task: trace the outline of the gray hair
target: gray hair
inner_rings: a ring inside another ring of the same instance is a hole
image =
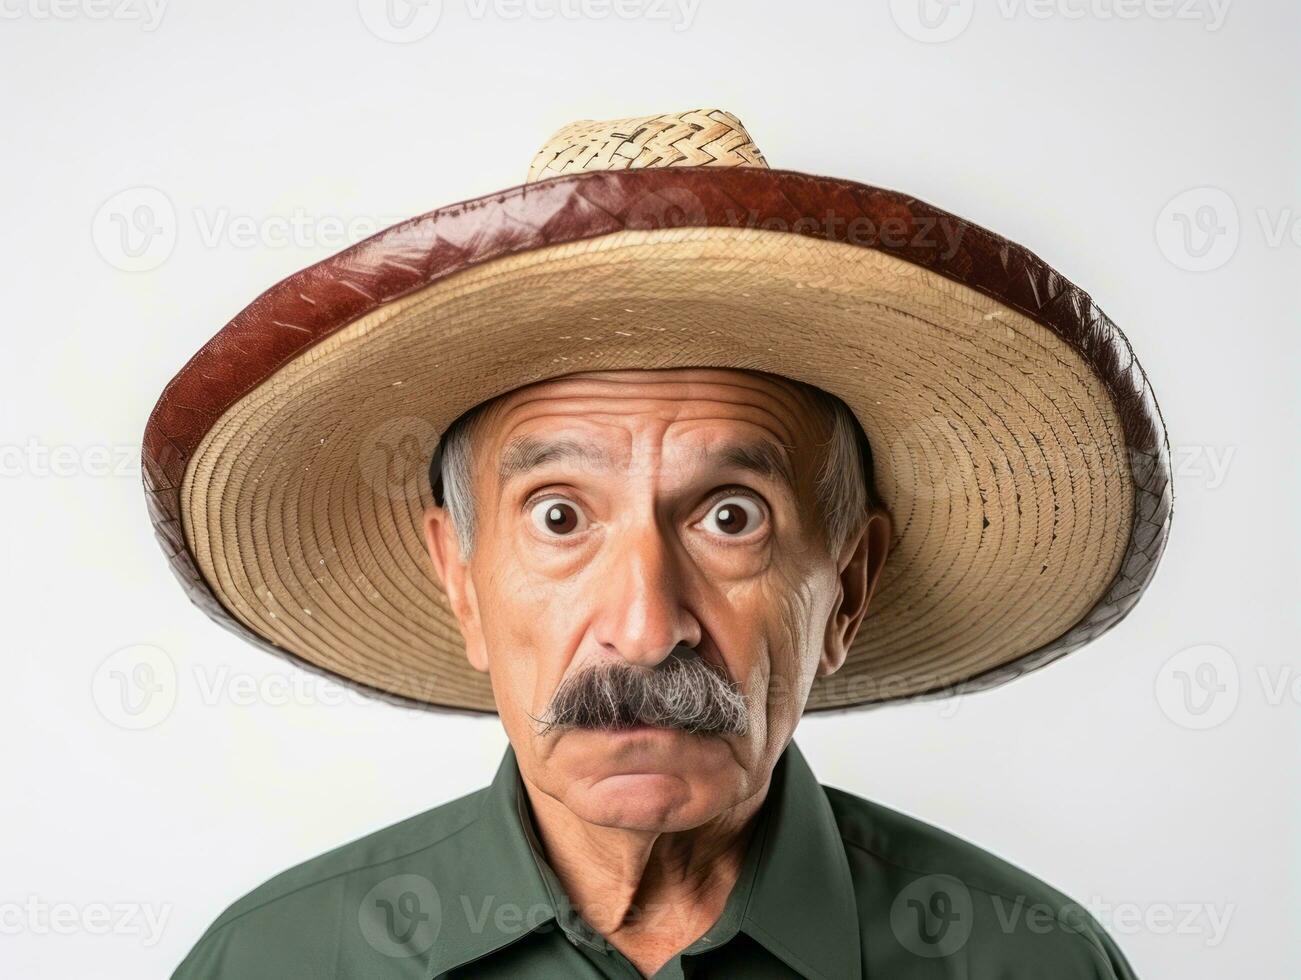
[[[748,729],[748,704],[738,685],[728,679],[722,669],[706,661],[696,650],[680,644],[662,661],[649,670],[620,660],[605,661],[570,675],[558,686],[543,716],[536,719],[540,736],[567,729],[624,730],[640,725],[676,729],[703,735],[745,735]]]
[[[831,432],[815,482],[815,491],[824,519],[825,541],[832,556],[838,554],[853,532],[860,528],[876,498],[872,480],[872,457],[868,441],[851,409],[839,398],[811,385],[789,379],[783,379],[803,390],[821,413],[830,417]],[[457,535],[461,561],[467,561],[472,553],[475,539],[475,504],[472,488],[472,435],[477,422],[493,403],[494,399],[478,405],[455,420],[443,436],[432,463],[430,475],[435,497],[449,512]]]

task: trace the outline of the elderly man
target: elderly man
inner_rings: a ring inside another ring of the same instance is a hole
[[[498,712],[511,744],[490,787],[293,867],[233,904],[177,968],[176,978],[489,977],[1130,978],[1124,957],[1086,911],[1025,873],[944,832],[818,782],[791,739],[801,715],[990,686],[1077,648],[1122,618],[1149,580],[1169,528],[1168,460],[1159,412],[1122,336],[1089,300],[1026,251],[900,194],[768,169],[735,116],[704,111],[567,127],[536,158],[529,186],[415,219],[274,287],[229,325],[168,386],[146,433],[146,478],[157,527],[194,599],[231,628],[293,660],[407,704]]]

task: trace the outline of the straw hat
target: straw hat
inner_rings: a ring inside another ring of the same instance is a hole
[[[871,607],[843,670],[815,684],[809,710],[844,708],[990,687],[1071,652],[1116,624],[1136,604],[1162,552],[1171,516],[1170,453],[1149,383],[1122,334],[1085,294],[1025,249],[902,193],[769,167],[738,119],[724,111],[695,111],[563,128],[535,157],[525,185],[435,211],[394,226],[271,287],[215,335],[166,386],[144,436],[144,481],[155,531],[192,600],[219,622],[253,642],[375,694],[411,705],[493,711],[488,678],[472,670],[424,549],[420,515],[432,500],[427,468],[441,434],[460,413],[494,396],[546,378],[583,370],[707,366],[766,371],[807,382],[842,398],[856,414],[872,446],[876,486],[894,520],[895,540]]]

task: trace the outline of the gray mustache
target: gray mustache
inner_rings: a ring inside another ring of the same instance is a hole
[[[644,725],[709,735],[744,735],[748,727],[748,711],[743,693],[719,668],[707,662],[693,649],[679,645],[662,663],[649,670],[618,661],[609,661],[574,674],[560,683],[540,721],[540,735],[566,729],[621,730]]]

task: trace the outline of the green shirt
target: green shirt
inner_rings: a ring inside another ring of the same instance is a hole
[[[1082,908],[1027,874],[958,838],[847,793],[821,786],[793,743],[780,759],[733,890],[717,923],[656,972],[655,979],[717,977],[918,980],[925,978],[1010,980],[1132,978],[1131,970],[1110,938]],[[508,749],[491,786],[319,856],[275,877],[232,905],[214,922],[173,975],[174,980],[274,980],[484,978],[638,978],[636,968],[581,919],[538,846],[514,754]]]

